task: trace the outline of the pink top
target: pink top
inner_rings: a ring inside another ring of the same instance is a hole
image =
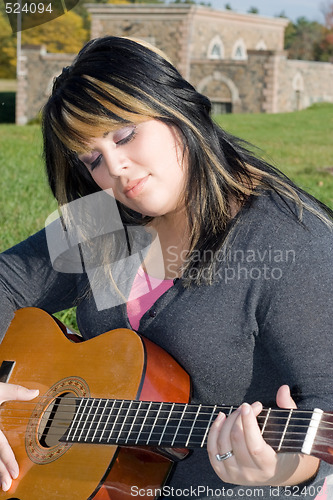
[[[131,325],[134,330],[138,330],[140,321],[141,318],[144,314],[155,302],[155,301],[173,285],[173,280],[163,280],[149,276],[140,265],[140,267],[134,280],[127,304],[127,314]]]

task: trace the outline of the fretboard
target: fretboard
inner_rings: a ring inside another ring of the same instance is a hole
[[[61,440],[69,443],[80,442],[84,443],[151,446],[181,448],[196,448],[205,446],[210,427],[219,412],[229,414],[233,411],[234,407],[173,403],[81,398],[76,401],[76,411],[71,423]],[[270,409],[264,409],[257,419],[265,441],[277,451],[286,451],[301,452],[314,412],[310,411]]]

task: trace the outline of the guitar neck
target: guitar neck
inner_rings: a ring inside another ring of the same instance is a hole
[[[209,428],[220,411],[228,415],[234,411],[234,407],[158,402],[83,398],[76,401],[76,411],[71,423],[61,440],[70,443],[77,442],[134,446],[132,445],[180,448],[198,448],[206,445]],[[264,409],[258,417],[258,423],[265,441],[277,451],[311,453],[318,433],[318,429],[325,425],[325,418],[332,416],[317,409],[312,411],[269,409]],[[332,429],[332,422],[327,423]]]

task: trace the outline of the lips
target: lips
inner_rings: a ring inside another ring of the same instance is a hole
[[[123,192],[128,198],[132,198],[136,196],[141,192],[149,178],[149,175],[145,176],[145,177],[131,181],[126,185]]]

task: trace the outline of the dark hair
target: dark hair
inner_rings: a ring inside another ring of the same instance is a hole
[[[212,280],[203,277],[203,270],[213,265],[214,257],[221,247],[231,218],[230,200],[235,199],[240,206],[251,194],[259,194],[262,189],[272,189],[295,202],[299,209],[299,218],[306,203],[299,197],[300,190],[286,177],[273,167],[250,152],[245,142],[232,136],[217,126],[211,118],[211,105],[209,99],[195,90],[159,50],[145,43],[125,38],[108,36],[90,41],[80,52],[70,67],[66,67],[54,83],[52,94],[44,108],[43,117],[44,151],[49,182],[52,190],[59,203],[64,204],[77,198],[99,190],[86,168],[78,159],[77,153],[85,150],[90,139],[127,123],[138,123],[148,119],[156,119],[177,128],[182,139],[187,161],[187,182],[185,198],[191,241],[187,259],[183,271],[185,281],[190,269],[197,268],[197,284]],[[119,203],[120,212],[124,222],[147,223],[151,218],[137,217]],[[213,256],[209,262],[198,261],[197,254],[205,255],[208,249]]]

